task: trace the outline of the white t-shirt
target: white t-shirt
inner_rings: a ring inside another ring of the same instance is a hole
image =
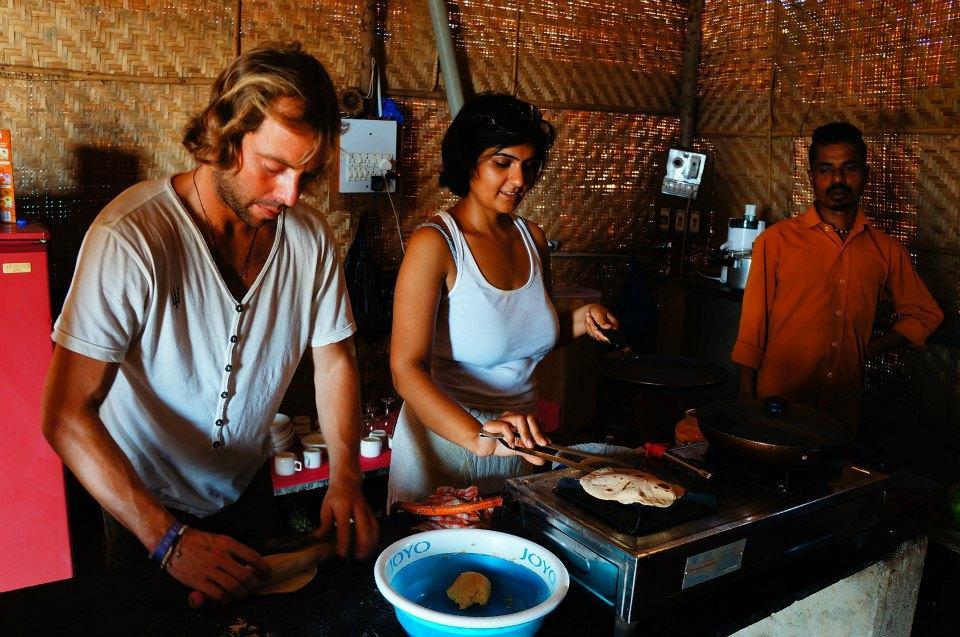
[[[136,184],[112,201],[96,218],[83,242],[74,279],[52,336],[59,345],[97,360],[120,363],[119,373],[100,410],[101,419],[149,489],[166,505],[205,517],[235,501],[268,457],[270,423],[305,350],[344,340],[355,331],[341,268],[330,232],[318,211],[298,204],[279,217],[274,243],[262,270],[242,301],[234,300],[197,228],[174,191],[169,179]]]

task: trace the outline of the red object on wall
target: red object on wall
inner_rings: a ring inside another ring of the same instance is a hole
[[[37,224],[20,227],[10,224],[0,224],[0,592],[72,577],[72,567],[62,462],[43,437],[41,427],[41,397],[44,380],[52,353],[51,326],[46,244],[49,233]]]

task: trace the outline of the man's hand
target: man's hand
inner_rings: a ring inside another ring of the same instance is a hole
[[[359,481],[346,484],[342,481],[332,481],[322,503],[320,517],[320,525],[313,533],[318,537],[327,537],[336,525],[336,551],[341,556],[347,556],[352,542],[354,556],[359,559],[366,559],[377,545],[378,535],[378,524],[360,488]]]
[[[227,536],[203,532],[191,528],[184,533],[168,563],[167,570],[173,577],[188,587],[202,593],[205,597],[224,603],[245,597],[257,587],[259,579],[268,576],[271,570],[270,566],[257,552]]]

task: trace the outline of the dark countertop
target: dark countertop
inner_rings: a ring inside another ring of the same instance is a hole
[[[333,561],[321,565],[317,576],[308,586],[292,594],[251,597],[226,606],[211,604],[195,610],[186,605],[186,589],[154,567],[87,576],[0,594],[0,635],[24,635],[204,635],[242,637],[246,635],[388,637],[404,635],[388,602],[380,595],[374,582],[372,563]],[[904,538],[885,532],[875,532],[867,543],[839,546],[809,556],[790,567],[778,570],[775,577],[757,577],[678,608],[665,609],[643,621],[643,635],[727,635],[857,571],[893,550]],[[612,635],[614,613],[574,585],[566,599],[547,619],[540,634],[554,636]]]

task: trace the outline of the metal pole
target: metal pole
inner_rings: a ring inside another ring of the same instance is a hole
[[[449,23],[449,17],[445,0],[428,0],[432,24],[441,70],[443,74],[445,87],[451,118],[454,118],[464,103],[463,90]]]
[[[702,32],[702,22],[705,0],[689,0],[687,19],[687,31],[682,73],[680,103],[680,146],[685,149],[691,149],[696,132],[698,67],[700,59]]]

